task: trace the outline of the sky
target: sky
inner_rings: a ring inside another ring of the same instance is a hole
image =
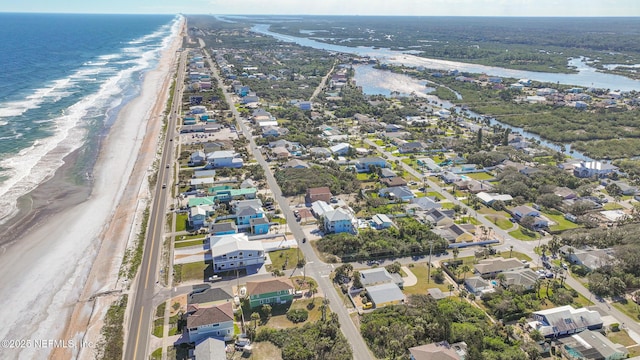
[[[145,14],[230,14],[241,15],[264,14],[287,15],[381,15],[445,16],[634,16],[640,16],[640,0],[634,0],[244,0],[240,1],[224,0],[108,0],[91,1],[83,0],[29,0],[27,1],[0,1],[0,12],[108,13]]]

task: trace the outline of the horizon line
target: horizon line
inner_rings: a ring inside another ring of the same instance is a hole
[[[305,14],[277,14],[273,13],[265,14],[225,14],[203,13],[190,13],[178,12],[174,13],[170,12],[160,13],[137,13],[133,12],[129,13],[124,12],[120,13],[114,12],[78,12],[56,11],[0,11],[0,14],[45,14],[68,15],[164,15],[201,16],[218,16],[241,17],[303,17],[312,16],[335,17],[425,17],[433,17],[472,18],[640,18],[638,15],[608,15],[604,16],[592,15],[425,15],[403,14],[396,14],[392,15],[384,14],[314,14],[309,13]]]

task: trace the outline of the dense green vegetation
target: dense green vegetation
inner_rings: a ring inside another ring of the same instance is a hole
[[[283,360],[312,360],[316,359],[333,360],[347,360],[352,358],[352,351],[346,339],[339,328],[339,324],[336,314],[331,314],[326,321],[318,321],[314,323],[308,323],[301,327],[282,330],[277,330],[264,327],[257,333],[256,342],[270,341],[282,350],[282,356]]]
[[[397,50],[412,50],[421,56],[519,69],[549,72],[568,72],[575,71],[567,66],[567,57],[585,56],[600,61],[595,65],[604,70],[603,63],[639,63],[640,46],[636,41],[640,32],[633,18],[622,18],[614,20],[607,18],[552,18],[422,17],[366,17],[320,17],[306,16],[297,21],[292,20],[272,25],[271,31],[295,36],[310,37],[320,41],[349,46],[372,46]],[[625,76],[633,76],[633,69],[623,69],[616,70]],[[318,30],[314,35],[304,34],[299,30]]]
[[[465,341],[468,346],[466,359],[470,360],[517,359],[527,359],[527,355],[520,349],[519,344],[510,337],[509,329],[491,323],[482,310],[464,301],[459,301],[448,299],[436,301],[425,295],[411,295],[408,301],[408,305],[395,305],[382,308],[361,316],[361,334],[377,358],[408,359],[407,348],[432,342],[447,341],[451,343]]]
[[[444,251],[447,245],[447,241],[430,231],[430,227],[413,219],[403,218],[396,219],[399,228],[391,228],[380,231],[368,229],[360,231],[358,235],[343,233],[327,235],[317,242],[318,250],[341,257],[343,261],[350,261],[374,257],[407,256],[413,255],[428,254],[430,250],[430,244],[433,243],[433,253]]]
[[[123,357],[124,339],[124,330],[123,326],[125,311],[127,306],[128,296],[124,294],[120,299],[110,306],[105,317],[103,326],[101,330],[101,339],[98,345],[98,351],[95,358],[102,359],[119,359]]]
[[[603,265],[589,275],[589,288],[598,296],[618,296],[628,291],[640,288],[640,241],[637,236],[640,231],[640,224],[629,224],[612,228],[568,231],[562,234],[561,242],[575,249],[581,248],[585,246],[592,246],[598,248],[613,248],[616,262],[603,259]]]
[[[334,195],[336,194],[353,193],[359,191],[360,183],[357,179],[355,173],[341,170],[337,167],[323,167],[316,166],[306,169],[280,168],[275,171],[274,176],[280,187],[284,196],[291,196],[305,194],[308,188],[328,186]]]

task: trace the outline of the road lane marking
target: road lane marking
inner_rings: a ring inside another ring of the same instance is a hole
[[[135,347],[134,350],[133,359],[136,359],[137,352],[140,333],[142,317],[142,315],[144,311],[144,306],[142,306],[141,309],[139,321],[138,325],[138,329],[136,337]]]

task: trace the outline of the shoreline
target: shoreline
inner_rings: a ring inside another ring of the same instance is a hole
[[[74,165],[83,149],[77,149],[63,158],[64,165],[58,168],[52,177],[18,199],[18,212],[0,226],[0,248],[5,248],[14,245],[20,235],[45,222],[52,216],[67,209],[80,204],[87,200],[90,196],[92,189],[91,183],[86,181],[80,184],[75,183],[72,178]]]
[[[178,31],[162,51],[157,65],[146,73],[143,79],[140,94],[123,107],[99,147],[97,158],[93,165],[93,180],[78,181],[74,176],[75,162],[82,154],[82,148],[64,157],[65,163],[55,172],[54,176],[21,198],[20,211],[7,224],[0,240],[0,287],[6,296],[0,299],[0,314],[5,326],[0,332],[0,338],[43,339],[60,341],[83,340],[95,343],[100,339],[82,336],[91,326],[92,314],[100,315],[100,307],[87,300],[91,295],[114,287],[114,268],[116,281],[124,249],[128,244],[128,236],[119,236],[133,231],[134,216],[127,217],[127,212],[135,212],[137,207],[129,208],[131,200],[138,202],[139,192],[146,191],[146,174],[155,157],[158,135],[162,125],[160,116],[166,104],[163,95],[168,92],[167,84],[171,79],[175,50],[182,38]],[[94,353],[86,348],[74,348],[36,349],[32,348],[3,351],[3,358],[77,358],[82,352],[88,358],[94,358]],[[122,230],[113,234],[108,232],[115,224]],[[98,316],[97,335],[102,318]],[[184,28],[185,20],[181,19],[180,29]],[[73,321],[88,317],[86,321]]]

